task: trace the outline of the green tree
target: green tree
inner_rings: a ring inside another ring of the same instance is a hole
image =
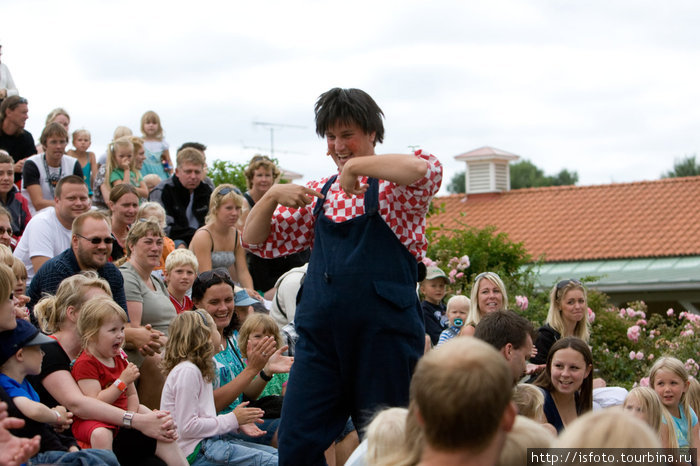
[[[534,268],[537,264],[527,252],[524,247],[523,243],[516,243],[511,241],[506,233],[497,233],[495,227],[491,226],[481,229],[473,228],[465,225],[461,228],[447,229],[437,227],[429,228],[427,232],[429,244],[427,254],[430,259],[436,261],[449,274],[450,259],[465,255],[469,256],[470,266],[450,287],[451,293],[469,294],[471,285],[475,276],[483,271],[493,271],[499,274],[505,283],[512,301],[517,293],[531,297],[534,293]]]
[[[511,185],[511,189],[518,189],[534,187],[554,186],[575,185],[578,181],[578,175],[575,171],[561,170],[558,174],[551,176],[545,175],[544,171],[528,160],[525,160],[509,165]],[[449,193],[462,193],[466,192],[465,181],[465,172],[462,171],[455,174],[447,188]]]
[[[696,176],[700,175],[700,163],[696,163],[696,156],[695,154],[691,156],[687,156],[682,159],[676,159],[674,162],[674,169],[662,175],[662,178],[668,178],[692,176]]]
[[[215,186],[226,183],[235,185],[243,192],[247,191],[247,186],[245,174],[245,170],[248,166],[248,163],[236,163],[229,161],[219,160],[215,160],[212,167],[208,171],[208,175],[212,180]],[[279,167],[279,161],[273,157],[269,159]],[[287,180],[279,180],[278,183],[287,183]]]
[[[208,175],[212,180],[215,186],[226,183],[236,185],[243,193],[247,190],[245,174],[244,175],[245,168],[249,165],[246,163],[236,163],[229,161],[215,160],[212,167],[208,171]]]
[[[455,174],[451,180],[447,188],[448,192],[455,194],[464,193],[466,192],[465,179],[465,173],[466,172],[462,171]]]

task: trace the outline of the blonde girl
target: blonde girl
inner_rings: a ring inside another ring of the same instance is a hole
[[[71,371],[74,378],[83,394],[123,409],[132,414],[136,412],[147,413],[149,408],[140,405],[134,382],[139,377],[139,369],[133,364],[128,362],[122,348],[124,341],[124,327],[128,319],[124,310],[111,299],[104,297],[95,297],[83,305],[77,323],[77,328],[81,338],[82,352],[75,362]],[[114,437],[118,431],[116,426],[95,420],[76,418],[73,425],[73,432],[76,439],[84,445],[88,444],[93,448],[112,450]],[[168,464],[187,465],[186,460],[175,443],[156,442],[155,454]]]
[[[483,272],[476,276],[471,291],[470,310],[463,328],[460,334],[470,336],[474,335],[475,327],[483,316],[491,312],[507,309],[508,298],[505,286],[500,277],[495,272]]]
[[[93,196],[93,191],[92,187],[94,184],[98,169],[95,154],[94,152],[89,152],[88,150],[91,144],[91,135],[89,131],[85,129],[80,129],[72,132],[72,143],[75,149],[67,151],[67,153],[78,160],[82,169],[84,179],[88,187],[89,195]]]
[[[163,130],[160,119],[157,113],[153,111],[148,111],[143,114],[140,127],[143,136],[146,159],[141,170],[143,175],[154,174],[158,175],[162,179],[167,179],[172,173],[172,163],[169,152],[169,144],[163,138]]]
[[[134,147],[130,137],[126,136],[113,141],[108,145],[107,152],[107,159],[105,177],[100,189],[105,200],[110,198],[111,189],[117,184],[126,183],[133,185],[132,179],[134,176],[131,170],[131,163],[134,153]]]
[[[217,415],[214,401],[212,381],[215,377],[214,355],[221,342],[214,320],[205,310],[195,310],[182,312],[170,323],[169,336],[162,362],[164,372],[167,376],[163,390],[160,408],[172,414],[179,431],[177,442],[190,464],[196,466],[223,464],[245,465],[250,464],[277,464],[276,450],[259,445],[251,447],[245,442],[229,440],[226,435],[232,432],[240,431],[252,436],[259,436],[263,433],[255,424],[263,415],[262,409],[246,407],[247,403],[242,403],[229,413]]]
[[[256,344],[266,337],[274,338],[276,345],[276,349],[282,348],[283,344],[282,338],[278,327],[273,318],[266,314],[260,313],[253,313],[246,318],[239,331],[238,342],[241,353],[244,358],[247,358],[247,350],[250,344]],[[289,374],[287,373],[274,373],[271,378],[258,398],[273,395],[284,395]]]
[[[670,448],[696,448],[698,444],[698,436],[700,432],[698,424],[698,418],[688,402],[687,392],[689,387],[689,377],[686,369],[681,361],[672,357],[661,357],[655,362],[650,371],[649,380],[650,385],[659,397],[666,411],[671,417],[672,422],[667,424],[670,432]]]
[[[623,403],[622,408],[626,411],[642,420],[648,424],[654,432],[658,434],[661,441],[664,446],[668,447],[671,443],[669,439],[669,430],[668,425],[671,420],[664,408],[659,397],[654,390],[648,387],[639,386],[632,389],[628,394]]]
[[[540,365],[545,363],[549,350],[555,341],[562,337],[573,336],[588,342],[590,337],[590,325],[588,319],[587,293],[581,282],[575,279],[565,279],[555,284],[550,293],[550,305],[545,325],[539,328],[535,342],[537,353],[530,361],[534,364]]]
[[[148,187],[142,176],[141,170],[146,157],[145,154],[144,143],[143,139],[135,136],[131,136],[131,141],[134,147],[134,154],[131,162],[130,169],[133,178],[132,183],[141,199],[145,199],[148,197],[149,191]]]

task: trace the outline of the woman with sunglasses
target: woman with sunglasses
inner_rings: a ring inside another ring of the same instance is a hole
[[[245,251],[241,245],[240,234],[236,226],[240,217],[244,200],[232,184],[221,184],[210,195],[209,211],[205,219],[205,225],[196,231],[189,246],[190,250],[194,252],[198,260],[200,272],[217,269],[225,269],[250,294],[259,297],[254,290],[252,278],[245,259]]]
[[[139,197],[134,187],[129,184],[123,183],[115,186],[110,193],[108,204],[111,214],[112,235],[114,239],[111,256],[112,261],[116,261],[123,257],[125,248],[127,235],[130,227],[136,220],[139,206]]]
[[[216,365],[216,377],[214,383],[214,399],[217,412],[221,414],[232,411],[243,399],[243,394],[254,401],[260,394],[273,374],[288,372],[294,359],[280,355],[287,349],[286,345],[277,350],[275,338],[267,336],[256,342],[250,342],[247,349],[247,361],[244,362],[237,344],[237,331],[241,324],[243,316],[236,312],[235,286],[228,273],[222,269],[215,269],[200,274],[195,280],[192,287],[192,298],[195,308],[205,309],[213,318],[221,338],[222,345],[219,352],[215,355]],[[273,419],[259,425],[260,429],[268,432],[265,436],[249,440],[257,443],[262,442],[269,445],[276,445],[276,433],[279,420]],[[248,307],[240,307],[242,312]]]
[[[129,318],[128,327],[137,328],[150,325],[153,331],[161,332],[160,343],[163,347],[167,340],[168,326],[177,313],[170,299],[167,288],[163,281],[152,274],[154,270],[160,263],[163,247],[163,230],[155,220],[147,220],[133,224],[126,238],[126,255],[119,268],[124,279],[124,288]],[[157,409],[160,404],[160,396],[165,379],[160,369],[160,353],[149,356],[145,356],[135,349],[127,352],[130,361],[139,366],[141,372],[137,388],[141,403],[152,409]]]
[[[590,330],[587,315],[587,298],[586,291],[580,281],[573,279],[567,279],[559,282],[553,287],[550,293],[550,305],[545,325],[538,329],[535,344],[537,355],[530,360],[534,364],[541,365],[546,363],[548,353],[553,344],[562,337],[575,336],[586,342],[589,340]]]

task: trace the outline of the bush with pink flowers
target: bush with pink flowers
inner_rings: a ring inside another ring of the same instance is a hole
[[[629,388],[635,385],[649,383],[645,379],[656,358],[665,355],[673,356],[684,362],[691,376],[698,377],[700,370],[700,365],[696,362],[700,340],[700,316],[686,312],[680,312],[670,309],[665,313],[649,315],[643,301],[637,301],[622,309],[608,307],[597,313],[591,332],[591,342],[597,375],[603,377],[609,385],[617,385]]]

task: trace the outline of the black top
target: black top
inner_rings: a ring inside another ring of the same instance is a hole
[[[550,349],[555,342],[561,338],[561,334],[554,329],[548,324],[546,324],[538,329],[535,344],[536,349],[537,347],[537,355],[529,361],[534,364],[546,364],[548,354]]]
[[[441,333],[446,328],[441,323],[441,318],[444,314],[446,310],[445,304],[441,303],[438,306],[425,300],[421,302],[426,334],[428,334],[434,347],[437,344]]]
[[[9,153],[15,162],[26,158],[37,153],[36,146],[32,135],[28,131],[24,130],[18,135],[8,135],[2,132],[0,127],[0,149],[3,149]],[[15,173],[15,183],[21,179],[21,173]]]

